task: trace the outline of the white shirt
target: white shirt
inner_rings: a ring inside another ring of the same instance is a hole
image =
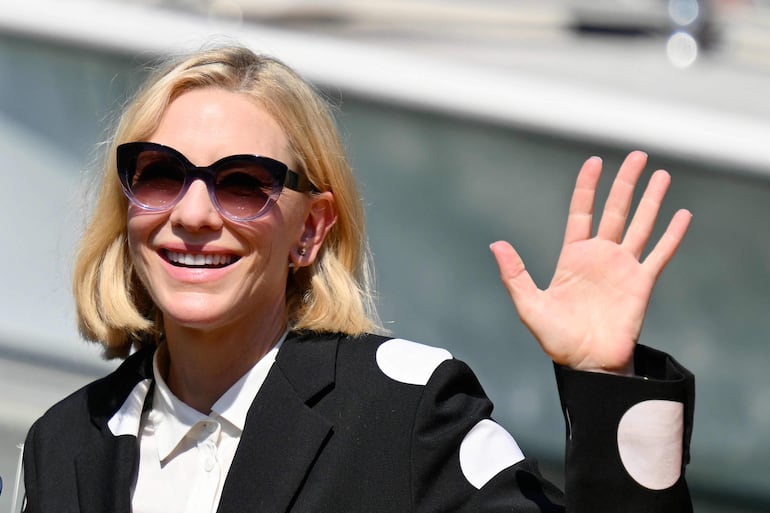
[[[248,410],[266,378],[284,338],[285,334],[273,348],[216,401],[208,415],[204,415],[181,401],[171,392],[161,374],[159,360],[162,351],[157,351],[153,361],[155,385],[152,408],[142,414],[139,432],[139,470],[132,497],[132,513],[213,513],[217,509],[225,480],[240,440]]]

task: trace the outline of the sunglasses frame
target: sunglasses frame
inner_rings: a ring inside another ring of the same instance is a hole
[[[131,203],[144,210],[158,213],[172,210],[186,194],[191,184],[196,180],[201,180],[205,183],[210,200],[221,216],[236,222],[252,221],[266,215],[277,201],[284,187],[299,192],[318,192],[308,178],[289,169],[287,165],[277,160],[259,155],[241,154],[226,156],[207,166],[195,166],[180,152],[172,147],[150,142],[129,142],[118,145],[116,152],[118,177],[125,196]],[[258,212],[252,216],[242,217],[235,216],[227,212],[218,201],[215,190],[215,178],[218,171],[233,161],[245,161],[255,163],[265,168],[274,179],[271,191],[266,202]],[[143,151],[160,152],[178,161],[184,171],[184,181],[180,190],[174,199],[161,207],[155,207],[142,203],[133,193],[130,186],[130,179],[136,171],[136,162]]]

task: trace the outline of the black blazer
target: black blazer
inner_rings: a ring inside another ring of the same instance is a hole
[[[684,477],[692,418],[693,377],[667,355],[641,347],[637,349],[637,372],[649,379],[627,378],[555,368],[567,426],[566,495],[541,477],[534,460],[526,458],[498,473],[477,490],[462,473],[458,449],[469,430],[481,420],[490,418],[493,407],[470,369],[453,358],[436,365],[426,384],[408,384],[387,376],[377,362],[377,350],[388,338],[371,335],[355,338],[340,335],[291,333],[286,339],[267,378],[249,410],[243,434],[226,480],[218,513],[313,512],[317,513],[486,512],[571,512],[691,512],[691,504]],[[132,354],[114,373],[87,386],[57,404],[32,426],[26,441],[24,459],[27,513],[128,513],[138,462],[137,437],[130,435],[114,436],[107,424],[139,382],[152,377],[152,348]],[[637,484],[624,469],[617,449],[617,425],[630,406],[648,399],[667,399],[685,404],[684,454],[681,478],[665,490],[651,490]]]

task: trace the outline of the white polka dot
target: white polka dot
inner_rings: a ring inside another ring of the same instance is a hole
[[[635,481],[648,489],[661,490],[671,487],[678,481],[681,472],[682,458],[683,425],[684,405],[680,402],[661,400],[648,400],[632,406],[621,418],[618,428],[618,447],[621,460],[626,470]]]
[[[376,361],[382,372],[392,379],[404,383],[420,385],[425,385],[435,370],[443,361],[452,359],[452,355],[445,349],[433,347],[401,339],[391,339],[379,346],[376,355]]]
[[[461,469],[465,477],[475,488],[480,489],[501,471],[512,466],[525,458],[514,438],[501,426],[492,420],[486,419],[477,423],[467,434],[461,443],[459,456]]]

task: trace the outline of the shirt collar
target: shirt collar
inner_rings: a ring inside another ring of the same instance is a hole
[[[282,344],[286,337],[286,332],[273,347],[214,403],[210,415],[206,415],[194,409],[175,396],[166,383],[160,369],[166,366],[168,356],[165,346],[161,345],[153,358],[153,371],[156,389],[153,399],[153,407],[148,420],[155,434],[159,457],[161,461],[167,458],[182,440],[199,421],[218,416],[226,420],[236,428],[239,434],[243,431],[247,413],[256,395],[264,382]]]
[[[248,371],[217,400],[212,407],[212,413],[220,416],[235,426],[242,432],[245,426],[245,422],[248,411],[253,401],[267,377],[282,344],[286,337],[286,332],[275,345]]]

